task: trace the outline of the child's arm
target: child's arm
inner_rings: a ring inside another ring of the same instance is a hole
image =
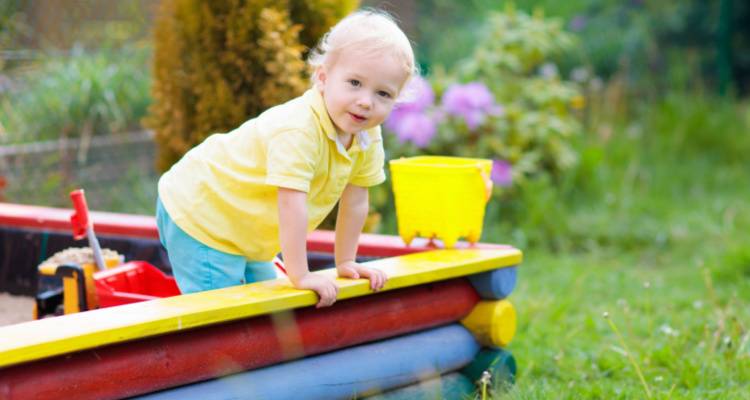
[[[306,249],[307,226],[308,220],[306,203],[308,195],[304,192],[278,187],[279,228],[280,244],[287,274],[293,285],[299,289],[310,289],[316,292],[321,298],[316,307],[324,307],[332,305],[336,300],[338,288],[333,281],[320,275],[311,273],[308,267]]]
[[[335,245],[335,259],[338,275],[342,277],[357,279],[361,277],[369,278],[371,289],[376,291],[381,289],[387,280],[387,276],[383,271],[362,266],[356,263],[356,254],[360,234],[369,210],[368,189],[354,185],[348,184],[343,193],[339,203],[336,226]]]

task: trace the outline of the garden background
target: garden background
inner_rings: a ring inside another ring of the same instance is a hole
[[[750,390],[750,287],[750,103],[750,5],[740,1],[650,0],[490,1],[411,0],[382,4],[396,15],[415,44],[425,79],[413,85],[411,102],[399,109],[385,127],[388,158],[419,154],[444,154],[492,158],[495,189],[487,213],[482,241],[512,244],[526,253],[514,299],[520,322],[512,349],[519,361],[519,379],[513,388],[496,392],[496,398],[746,398]],[[145,0],[100,1],[4,0],[0,1],[0,201],[68,207],[67,192],[77,186],[85,187],[92,210],[152,214],[158,172],[220,121],[227,130],[268,105],[255,98],[236,110],[217,92],[210,103],[221,111],[192,120],[178,120],[163,113],[175,59],[163,40],[188,40],[170,35],[169,20],[160,19],[159,3]],[[214,13],[231,16],[231,9],[250,2],[276,11],[244,15],[251,24],[259,52],[232,64],[266,77],[264,102],[286,97],[308,84],[288,77],[304,75],[303,48],[346,10],[356,6],[356,1],[286,1],[289,12],[270,1],[219,1]],[[389,183],[371,191],[373,209],[367,229],[392,235],[397,230]],[[325,11],[317,14],[301,13],[299,4]],[[166,1],[162,4],[197,4],[201,1]],[[205,49],[192,61],[211,56]]]

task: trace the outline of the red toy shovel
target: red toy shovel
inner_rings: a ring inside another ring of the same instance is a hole
[[[70,195],[74,208],[74,212],[71,216],[71,220],[74,239],[78,240],[87,237],[93,253],[95,264],[99,270],[105,270],[106,268],[99,243],[95,235],[93,227],[93,223],[89,218],[88,209],[83,189],[78,189],[71,192]]]

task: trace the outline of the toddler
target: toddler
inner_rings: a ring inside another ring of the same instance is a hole
[[[160,178],[158,186],[157,219],[161,242],[165,246],[180,290],[185,294],[275,278],[272,258],[281,250],[288,277],[296,288],[314,290],[319,296],[318,308],[335,303],[338,288],[333,280],[309,271],[306,250],[306,234],[318,226],[335,205],[339,203],[335,236],[335,261],[338,276],[344,278],[368,278],[372,290],[380,290],[388,279],[383,271],[359,265],[355,260],[359,236],[368,212],[368,187],[384,182],[384,153],[380,125],[392,110],[401,90],[416,70],[413,52],[409,40],[389,16],[378,11],[358,11],[343,19],[326,34],[310,57],[313,86],[300,97],[271,108],[226,134],[214,134],[188,152]]]

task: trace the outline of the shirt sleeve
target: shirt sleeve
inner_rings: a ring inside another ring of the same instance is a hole
[[[364,187],[374,186],[385,181],[384,164],[385,157],[382,138],[378,136],[370,144],[367,150],[362,155],[362,159],[357,170],[352,175],[349,182],[357,186]]]
[[[267,171],[265,184],[307,192],[310,188],[310,183],[313,178],[315,169],[315,161],[318,157],[319,148],[317,137],[309,132],[301,130],[282,131],[272,136],[267,146],[267,152],[266,167]]]

